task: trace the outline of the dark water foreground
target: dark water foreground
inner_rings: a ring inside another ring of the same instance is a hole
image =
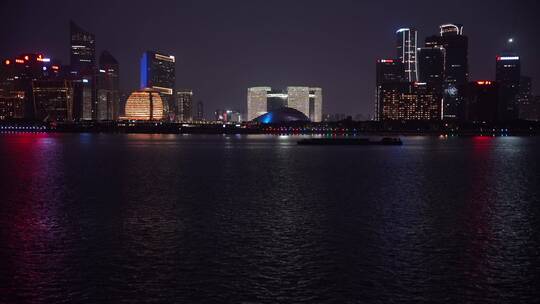
[[[538,301],[540,278],[540,138],[492,137],[457,138],[405,137],[403,147],[297,147],[296,138],[271,136],[84,135],[74,134],[1,134],[0,139],[0,303],[438,303],[528,303]]]

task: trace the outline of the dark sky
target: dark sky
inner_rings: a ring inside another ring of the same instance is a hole
[[[298,0],[212,0],[161,0],[143,1],[95,0],[90,1],[60,0],[48,1],[2,0],[0,6],[0,38],[0,57],[9,57],[24,52],[40,52],[69,64],[69,20],[72,19],[84,28],[96,34],[98,52],[106,48],[119,60],[121,67],[121,89],[126,90],[136,89],[139,82],[138,67],[140,55],[146,50],[157,50],[177,56],[177,87],[193,87],[197,99],[204,100],[207,113],[218,108],[235,108],[245,111],[246,87],[264,85],[279,87],[294,85],[320,86],[324,89],[324,113],[343,113],[372,115],[375,71],[374,62],[377,58],[395,57],[395,29],[404,26],[418,28],[421,39],[437,32],[439,24],[450,22],[462,23],[470,40],[471,79],[494,79],[495,55],[504,47],[506,37],[515,37],[524,67],[522,73],[532,76],[537,85],[535,91],[540,92],[540,5],[537,0],[503,1],[486,0],[422,1]]]

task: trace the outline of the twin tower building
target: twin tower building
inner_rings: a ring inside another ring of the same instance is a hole
[[[264,122],[272,123],[273,122],[303,121],[322,122],[322,104],[323,100],[321,88],[305,87],[289,87],[285,90],[276,90],[269,87],[253,87],[248,89],[247,104],[247,117],[249,121],[256,120],[260,117],[264,117]],[[278,113],[288,113],[287,115],[277,114]],[[270,115],[275,112],[277,115]],[[292,116],[291,113],[298,113]]]

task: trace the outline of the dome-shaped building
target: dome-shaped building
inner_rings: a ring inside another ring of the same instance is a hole
[[[136,91],[131,94],[128,99],[125,106],[125,120],[140,120],[144,121],[153,120],[162,120],[164,117],[164,106],[163,101],[158,92],[150,89],[145,89]]]
[[[309,118],[301,112],[295,109],[286,107],[283,107],[276,110],[269,112],[254,119],[254,121],[259,123],[266,124],[275,124],[297,122],[310,122]]]

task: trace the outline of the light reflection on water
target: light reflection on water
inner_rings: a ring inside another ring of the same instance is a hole
[[[539,283],[539,168],[540,138],[482,137],[465,138],[406,137],[402,147],[302,147],[295,144],[302,136],[211,136],[71,134],[10,134],[0,136],[0,245],[0,302],[122,302],[145,301],[167,302],[344,303],[371,302],[532,302],[540,295],[534,287]]]

